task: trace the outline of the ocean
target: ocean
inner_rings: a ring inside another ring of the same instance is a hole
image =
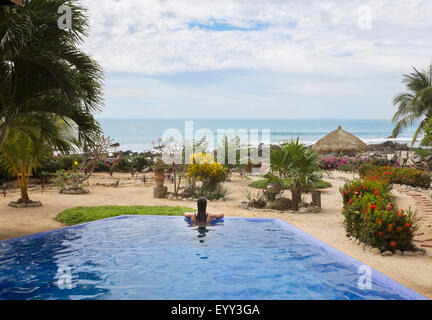
[[[311,145],[331,131],[336,130],[339,124],[345,130],[357,136],[367,144],[380,143],[389,140],[402,143],[410,143],[414,132],[416,128],[415,124],[405,130],[397,139],[388,139],[392,132],[393,126],[391,120],[363,119],[268,119],[111,119],[98,119],[106,136],[110,136],[115,143],[120,143],[120,150],[139,152],[152,150],[152,141],[157,141],[166,129],[178,129],[184,137],[185,127],[185,121],[193,121],[194,132],[200,129],[210,129],[216,135],[216,129],[258,129],[258,131],[269,128],[271,143],[276,144],[292,138],[299,138],[301,142]]]

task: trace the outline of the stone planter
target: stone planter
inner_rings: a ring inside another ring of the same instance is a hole
[[[159,170],[154,172],[155,176],[155,180],[157,188],[158,187],[162,187],[164,185],[165,177],[165,172],[163,170]]]
[[[61,189],[60,192],[62,194],[70,194],[77,195],[88,194],[89,192],[89,190],[85,189]]]
[[[164,199],[166,196],[168,189],[166,186],[157,186],[153,188],[154,192],[154,198],[159,199]]]
[[[13,201],[8,204],[10,207],[17,208],[24,208],[41,207],[42,205],[43,204],[39,201],[31,201],[28,203],[19,203],[15,201]]]

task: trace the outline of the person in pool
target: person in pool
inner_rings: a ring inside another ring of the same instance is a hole
[[[186,213],[183,215],[187,218],[190,218],[193,225],[198,224],[204,224],[206,225],[211,223],[213,219],[217,219],[224,218],[224,214],[214,214],[208,213],[206,212],[207,204],[207,199],[204,197],[202,197],[198,199],[197,204],[198,212],[196,213]]]

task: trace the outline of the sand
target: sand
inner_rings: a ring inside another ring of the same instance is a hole
[[[253,180],[246,180],[234,174],[230,181],[224,184],[230,193],[226,202],[209,202],[208,211],[224,213],[227,217],[231,216],[250,217],[270,217],[281,218],[341,251],[383,273],[431,299],[432,299],[432,258],[430,250],[426,256],[401,256],[383,257],[364,250],[361,245],[357,245],[347,238],[343,227],[342,202],[338,189],[347,180],[355,178],[352,174],[347,174],[340,172],[333,172],[326,180],[332,183],[332,188],[323,190],[322,195],[323,212],[313,214],[281,213],[253,211],[239,208],[239,202],[246,200],[241,190]],[[40,185],[33,186],[30,192],[31,200],[41,200],[44,207],[19,209],[7,207],[8,202],[18,199],[18,192],[11,187],[4,199],[0,193],[0,239],[12,238],[59,228],[63,226],[54,220],[57,214],[65,209],[77,206],[120,205],[159,205],[195,207],[196,203],[192,201],[176,201],[153,198],[153,187],[152,183],[143,184],[140,180],[131,178],[130,174],[122,174],[116,173],[111,177],[105,173],[98,173],[90,182],[90,193],[86,195],[67,195],[59,194],[57,187],[51,186],[42,193]],[[396,193],[396,201],[401,208],[415,207],[414,201],[407,195]],[[95,186],[94,183],[114,183],[116,177],[120,178],[120,186],[116,188],[109,186]],[[172,185],[168,183],[169,190],[173,190]],[[250,188],[254,194],[258,190]],[[306,195],[306,199],[310,199],[310,195]]]

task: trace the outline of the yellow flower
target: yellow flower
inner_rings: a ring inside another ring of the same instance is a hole
[[[78,162],[76,160],[74,163],[75,166],[78,166]]]

